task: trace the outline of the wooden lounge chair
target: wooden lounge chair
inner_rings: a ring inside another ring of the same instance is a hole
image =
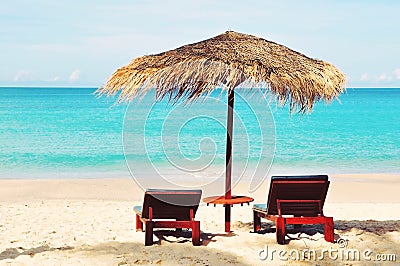
[[[202,192],[201,190],[167,190],[149,189],[145,192],[143,206],[135,206],[134,210],[136,214],[136,230],[139,231],[139,230],[143,231],[143,224],[145,224],[145,245],[148,246],[153,244],[153,228],[177,228],[178,231],[181,228],[192,228],[192,243],[196,246],[200,245],[200,222],[194,220],[195,214],[198,208]]]
[[[304,224],[324,224],[324,239],[329,242],[334,242],[334,234],[333,229],[334,227],[333,218],[324,216],[323,211],[323,207],[329,184],[328,175],[316,175],[312,176],[272,176],[271,181],[267,204],[253,204],[254,233],[261,229],[261,218],[265,218],[274,222],[276,226],[276,234],[278,244],[285,244],[285,225],[290,224],[297,226]]]

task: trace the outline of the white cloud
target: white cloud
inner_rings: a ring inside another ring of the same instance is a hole
[[[386,80],[387,76],[386,73],[382,73],[382,74],[378,76],[378,80],[381,81],[382,81]]]
[[[75,81],[79,80],[80,76],[80,71],[81,70],[77,69],[76,70],[72,72],[69,78],[69,79],[71,82],[75,82]]]
[[[31,76],[29,71],[23,70],[18,71],[14,76],[14,79],[12,80],[17,81],[24,81],[30,78],[30,76]]]
[[[53,77],[48,79],[45,81],[50,82],[59,81],[60,79],[60,77],[59,76],[55,76]]]
[[[363,73],[361,76],[361,80],[364,81],[368,80],[369,78],[368,74],[367,73]]]
[[[387,73],[382,73],[382,74],[378,76],[377,80],[380,81],[391,81],[392,79],[392,77],[391,76],[386,74]]]
[[[398,68],[394,70],[394,75],[395,73],[396,78],[400,80],[400,68]]]

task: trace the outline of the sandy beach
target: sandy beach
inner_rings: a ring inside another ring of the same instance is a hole
[[[261,265],[274,264],[278,265],[321,264],[318,258],[309,260],[295,260],[294,256],[285,261],[277,256],[273,257],[268,252],[275,251],[310,250],[315,250],[318,254],[324,250],[340,250],[330,258],[326,253],[322,263],[329,264],[365,265],[376,260],[393,260],[395,254],[397,262],[384,262],[388,265],[396,265],[400,260],[400,195],[398,191],[400,184],[400,175],[378,174],[352,174],[350,175],[332,175],[325,208],[325,215],[334,217],[335,227],[335,239],[342,239],[346,241],[346,247],[340,248],[338,243],[331,244],[324,241],[321,226],[303,226],[300,232],[289,229],[289,244],[282,246],[277,244],[273,225],[263,219],[264,232],[259,234],[252,233],[252,206],[235,206],[232,210],[232,233],[226,234],[223,227],[223,207],[201,205],[195,218],[201,222],[202,245],[198,247],[191,246],[190,233],[186,232],[176,235],[174,231],[160,230],[154,234],[155,245],[148,247],[144,247],[144,232],[136,232],[133,206],[142,204],[143,192],[130,177],[110,179],[76,179],[0,180],[0,265],[159,265]],[[253,196],[258,203],[265,203],[269,179],[254,193],[247,193],[247,184],[243,183],[233,189],[235,193]],[[357,262],[352,258],[341,257],[340,251],[357,249],[362,257]]]

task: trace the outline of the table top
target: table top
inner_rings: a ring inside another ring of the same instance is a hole
[[[254,199],[250,197],[246,196],[242,196],[232,195],[230,199],[226,199],[225,196],[213,196],[204,198],[203,201],[204,202],[208,204],[227,204],[231,205],[238,204],[249,203],[253,201],[254,201]]]

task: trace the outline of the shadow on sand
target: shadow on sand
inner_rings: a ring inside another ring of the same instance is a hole
[[[34,248],[26,249],[22,247],[14,248],[8,248],[0,253],[0,260],[11,259],[15,259],[20,256],[22,255],[26,255],[33,256],[39,253],[53,251],[59,250],[57,251],[71,250],[75,248],[70,246],[54,248],[50,247],[47,245],[42,245],[44,246],[39,246]]]
[[[400,220],[388,220],[384,221],[370,220],[362,220],[364,221],[356,220],[348,220],[350,221],[342,220],[334,220],[335,225],[334,228],[343,232],[344,233],[349,232],[352,230],[356,229],[375,234],[379,236],[383,235],[388,232],[399,231],[400,227]]]
[[[159,240],[153,243],[156,244],[160,245],[162,240],[163,241],[171,243],[178,243],[191,242],[191,231],[182,229],[184,230],[158,230],[154,231],[154,236],[155,234],[158,239]],[[225,233],[217,234],[201,232],[201,239],[202,243],[201,244],[202,246],[206,246],[210,243],[212,242],[216,242],[215,237],[232,237],[237,236],[234,232],[229,233]]]
[[[367,220],[363,221],[359,220],[352,220],[348,221],[344,220],[334,220],[334,228],[339,234],[335,233],[335,241],[341,238],[340,234],[344,234],[356,231],[360,234],[367,232],[374,234],[379,237],[389,232],[398,231],[400,227],[400,221],[396,220],[379,221],[373,220]],[[286,227],[286,231],[288,235],[286,240],[286,244],[292,240],[296,240],[307,239],[314,241],[319,241],[314,236],[318,234],[324,235],[324,229],[323,225],[303,225],[299,226],[287,225]],[[262,225],[262,229],[258,232],[259,234],[276,233],[276,229],[273,223],[263,222]],[[248,227],[251,232],[252,229],[252,223]]]

